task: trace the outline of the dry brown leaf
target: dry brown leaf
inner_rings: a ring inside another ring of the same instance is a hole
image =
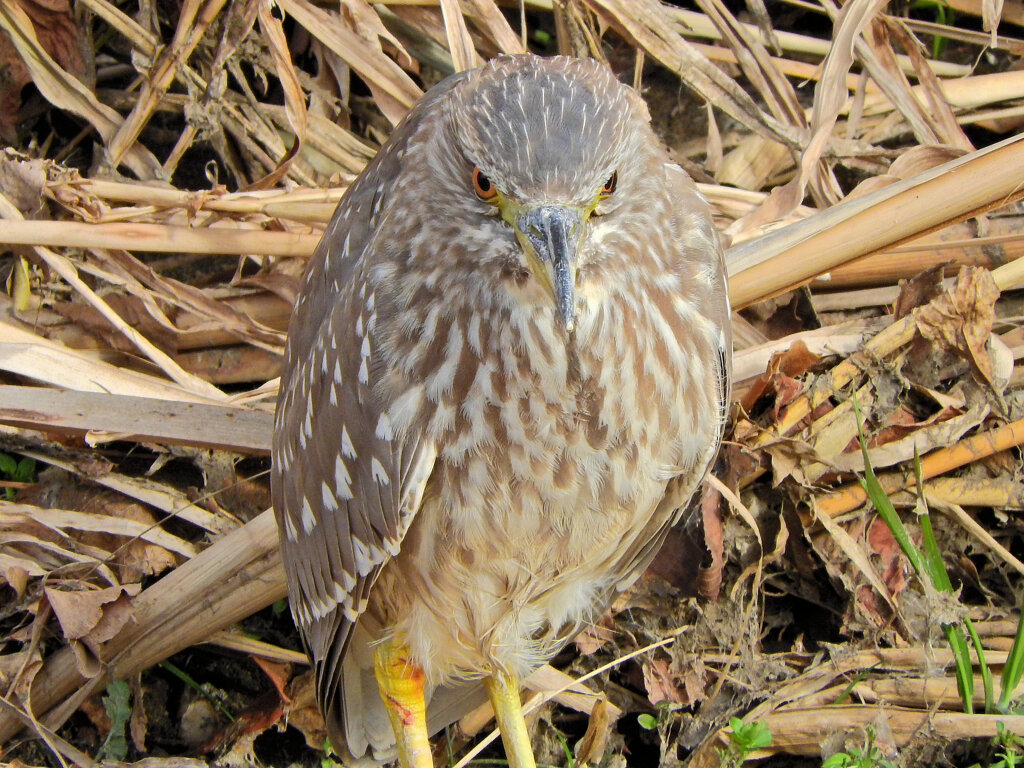
[[[652,659],[644,657],[642,661],[642,668],[644,685],[651,703],[656,704],[663,701],[672,704],[687,704],[687,698],[677,685],[674,677],[670,672],[668,662],[661,659]]]
[[[136,674],[130,679],[132,707],[129,727],[132,743],[139,752],[144,754],[147,752],[146,745],[146,736],[148,728],[148,718],[144,701],[145,693],[142,685],[141,674]]]
[[[4,571],[4,577],[9,586],[13,589],[17,598],[19,599],[24,596],[27,587],[29,575],[26,569],[16,565],[8,566]]]
[[[47,180],[46,161],[24,155],[7,146],[0,154],[0,193],[25,216],[34,218],[38,216],[44,206],[43,190]],[[0,109],[2,109],[3,97],[0,92]],[[0,115],[0,133],[3,129],[2,125],[3,119]],[[5,37],[0,34],[0,48]],[[2,59],[2,50],[0,50],[0,59]]]
[[[105,588],[68,591],[47,587],[43,590],[57,617],[64,635],[69,640],[91,640],[101,643],[112,638],[130,617],[130,597],[139,591],[138,584]]]
[[[882,567],[882,579],[894,597],[906,586],[909,563],[906,559],[889,526],[879,517],[875,517],[868,526],[866,540],[871,552],[880,559]]]
[[[1000,293],[990,272],[982,268],[964,267],[960,272],[953,287],[926,306],[915,309],[914,314],[918,329],[924,338],[937,342],[968,360],[975,372],[990,386],[994,386],[992,361],[986,349],[995,317],[995,302]]]
[[[291,670],[291,665],[286,663],[275,662],[258,655],[250,655],[250,657],[268,677],[277,691],[282,701],[288,704],[289,700],[286,693],[286,689]]]
[[[895,319],[899,319],[907,315],[914,309],[924,305],[937,298],[941,291],[944,265],[939,265],[925,270],[909,280],[900,282],[900,294],[895,304],[893,314]]]
[[[287,696],[284,708],[284,717],[290,726],[298,729],[303,735],[308,746],[316,750],[322,749],[326,735],[326,725],[317,705],[315,696],[316,676],[312,669],[292,679],[287,688]]]
[[[614,627],[614,619],[607,611],[597,622],[586,626],[575,638],[574,642],[579,653],[583,655],[591,655],[607,644],[614,641],[616,634]]]
[[[604,754],[611,728],[612,720],[607,700],[603,696],[595,702],[588,720],[587,728],[583,736],[576,744],[574,750],[576,757],[574,768],[585,766],[589,763],[599,763]]]
[[[773,396],[772,412],[773,419],[777,419],[780,411],[802,393],[805,384],[798,379],[812,365],[820,358],[809,350],[803,341],[798,340],[789,346],[786,350],[773,354],[765,372],[752,383],[740,402],[741,407],[748,413],[758,400],[766,396]]]
[[[57,616],[76,661],[79,672],[86,678],[93,678],[101,674],[104,668],[99,647],[117,635],[132,617],[131,597],[140,591],[139,584],[95,590],[67,592],[45,587],[46,595]]]
[[[37,39],[44,50],[65,70],[77,77],[82,75],[85,69],[76,25],[68,0],[14,0],[30,19]],[[19,117],[22,87],[31,81],[31,75],[8,34],[0,34],[0,136],[13,144],[17,139],[15,128]]]

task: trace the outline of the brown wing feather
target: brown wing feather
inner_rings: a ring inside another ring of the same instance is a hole
[[[380,420],[385,405],[375,401],[372,386],[381,372],[373,367],[374,296],[365,289],[365,275],[376,259],[374,235],[387,211],[402,151],[432,103],[446,95],[458,76],[420,102],[396,129],[388,143],[344,195],[309,265],[291,322],[274,434],[272,490],[293,614],[316,666],[319,701],[326,711],[331,707],[352,625],[366,606],[366,596],[382,563],[395,554],[414,514],[434,457],[434,446],[423,444],[418,433],[395,437]]]

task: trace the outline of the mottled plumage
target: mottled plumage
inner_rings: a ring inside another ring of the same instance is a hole
[[[374,680],[372,643],[385,635],[401,637],[435,695],[427,714],[436,729],[463,713],[480,676],[503,672],[523,676],[552,655],[646,566],[706,471],[719,445],[727,401],[731,346],[724,267],[707,204],[656,141],[642,99],[596,62],[516,55],[445,80],[419,102],[341,201],[309,267],[292,320],[275,431],[273,489],[293,611],[316,666],[318,694],[336,748],[354,758],[386,752],[394,742]],[[585,212],[579,227],[565,229],[578,241],[566,323],[525,251],[509,212],[540,203]],[[474,192],[475,168],[501,193],[501,208]]]

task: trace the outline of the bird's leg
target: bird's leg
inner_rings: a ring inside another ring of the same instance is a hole
[[[423,685],[423,669],[409,658],[408,648],[397,639],[388,639],[375,648],[375,674],[381,696],[396,738],[400,764],[404,768],[434,768],[426,723]]]
[[[535,760],[522,710],[518,679],[513,676],[506,676],[500,672],[496,675],[484,678],[484,685],[492,706],[505,749],[507,762],[511,768],[536,768]]]

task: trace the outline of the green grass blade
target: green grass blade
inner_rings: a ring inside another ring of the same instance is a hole
[[[926,497],[924,493],[923,476],[919,453],[915,443],[914,450],[914,468],[917,494],[922,512],[919,516],[926,573],[935,590],[952,594],[953,589],[935,538]],[[954,655],[955,669],[958,691],[961,697],[964,710],[968,714],[973,713],[973,696],[974,684],[972,663],[967,645],[957,624],[943,624],[943,629]],[[983,651],[973,626],[965,616],[968,632],[974,642],[979,659],[985,691],[986,712],[990,709],[992,702],[991,674],[984,661]]]
[[[861,484],[875,508],[892,533],[895,540],[911,563],[919,578],[926,579],[937,591],[952,592],[952,587],[936,542],[924,498],[922,476],[919,457],[915,445],[915,460],[914,465],[919,494],[925,511],[920,517],[923,543],[927,554],[923,554],[912,541],[906,528],[873,472],[863,433],[861,412],[857,400],[853,396],[852,401],[857,421],[858,437],[865,465],[864,478],[860,479]],[[950,623],[941,625],[955,659],[955,673],[958,689],[965,713],[973,714],[973,696],[974,684],[972,663],[967,643],[958,625]]]
[[[1001,691],[998,706],[999,711],[1006,711],[1009,707],[1011,694],[1019,683],[1024,672],[1024,606],[1022,606],[1016,634],[1004,666],[1001,678]]]
[[[911,540],[908,532],[874,473],[870,462],[862,427],[862,416],[857,399],[853,396],[852,401],[857,422],[858,438],[861,448],[865,466],[864,477],[858,479],[878,513],[890,529],[894,538],[919,575],[925,572],[924,563],[921,553]]]
[[[967,644],[957,624],[943,624],[942,629],[953,653],[955,664],[955,674],[958,691],[962,700],[964,712],[968,714],[973,714],[973,694],[974,690],[972,664]]]
[[[922,534],[922,547],[924,551],[924,563],[925,571],[936,590],[953,593],[952,585],[945,568],[940,551],[935,538],[923,485],[923,478],[919,453],[915,443],[914,450],[914,461],[913,465],[915,474],[917,494],[922,511],[918,518]]]
[[[964,623],[979,661],[979,668],[981,673],[984,691],[984,706],[985,712],[989,714],[993,713],[994,698],[991,672],[986,662],[983,648],[979,637],[973,623],[969,617],[965,616]]]

